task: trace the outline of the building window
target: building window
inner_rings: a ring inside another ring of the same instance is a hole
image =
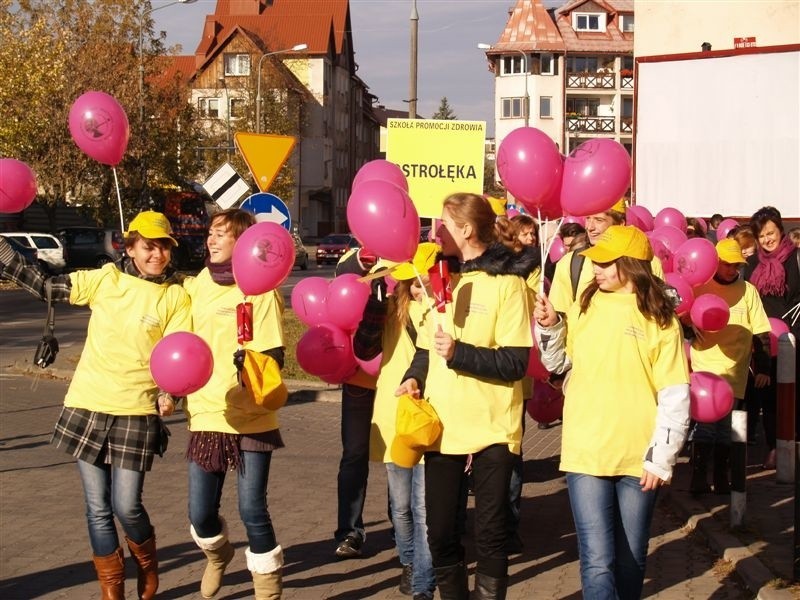
[[[552,98],[547,96],[540,96],[539,101],[539,118],[552,118],[551,109],[551,104]]]
[[[225,76],[250,76],[250,54],[224,54],[224,72]]]
[[[597,57],[569,56],[567,58],[567,71],[570,73],[597,73],[599,66],[599,62]]]
[[[541,53],[539,61],[540,65],[540,69],[539,73],[542,75],[555,75],[555,68],[554,64],[555,62],[553,54],[549,53]]]
[[[595,98],[580,98],[568,97],[566,109],[568,114],[583,116],[598,116],[599,99]]]
[[[621,27],[620,27],[623,32],[632,33],[634,32],[634,15],[621,15]]]
[[[572,14],[572,19],[573,29],[576,31],[599,32],[605,32],[606,28],[606,13],[581,13],[577,12]]]
[[[198,98],[198,109],[202,117],[209,118],[219,118],[219,107],[220,103],[219,98],[208,97]]]
[[[524,113],[525,99],[523,98],[502,98],[501,105],[502,109],[501,118],[522,118],[526,115]]]
[[[632,71],[634,68],[634,59],[632,55],[621,56],[621,69],[628,69]]]
[[[625,118],[629,118],[633,116],[633,99],[629,97],[623,97],[622,102],[622,112],[621,116]]]
[[[246,104],[244,98],[229,98],[229,113],[232,119],[240,118],[245,116],[245,108]]]
[[[516,56],[503,56],[501,62],[501,75],[512,75],[523,74],[525,73],[526,59],[521,54]]]

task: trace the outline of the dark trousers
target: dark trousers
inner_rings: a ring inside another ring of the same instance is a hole
[[[505,547],[508,492],[514,455],[508,449],[507,444],[490,446],[473,455],[472,466],[475,506],[474,533],[477,558],[477,571],[491,577],[499,578],[507,576],[508,560]],[[463,477],[468,455],[448,455],[435,452],[425,453],[425,483],[428,537],[434,568],[456,565],[464,559],[464,549],[460,541],[459,512]]]

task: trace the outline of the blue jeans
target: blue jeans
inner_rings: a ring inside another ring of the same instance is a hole
[[[267,491],[272,452],[252,452],[242,451],[242,468],[237,476],[238,490],[239,515],[245,527],[251,552],[255,554],[262,554],[272,550],[278,545],[268,509]],[[210,538],[219,535],[222,530],[219,514],[221,498],[226,472],[207,472],[194,462],[189,462],[189,517],[197,535],[203,538]]]
[[[602,477],[573,473],[567,473],[566,478],[579,547],[581,580],[584,600],[618,599],[623,600],[639,599],[642,591],[652,515],[658,491],[642,492],[638,478],[630,476]]]
[[[422,593],[432,595],[435,585],[435,579],[430,551],[427,540],[425,500],[424,465],[419,464],[410,469],[401,467],[393,463],[386,463],[392,522],[400,562],[404,565],[412,565],[413,572],[412,581],[412,590],[414,594]]]
[[[363,508],[365,500],[369,468],[369,443],[375,394],[375,390],[347,384],[343,384],[341,426],[342,457],[340,462],[338,476],[338,517],[335,538],[339,542],[351,534],[357,534],[364,540]]]
[[[147,541],[153,534],[153,529],[147,512],[142,503],[142,494],[145,472],[124,469],[105,464],[92,464],[78,459],[77,465],[84,492],[88,529],[91,547],[95,556],[106,556],[112,553],[120,546],[114,520],[116,515],[127,537],[137,544]]]

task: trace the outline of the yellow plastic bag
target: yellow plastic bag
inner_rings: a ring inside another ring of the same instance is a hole
[[[396,433],[390,450],[392,461],[401,467],[410,468],[417,464],[426,450],[435,445],[442,432],[442,424],[437,414],[432,406],[427,400],[414,398],[410,395],[406,394],[398,398],[396,417]]]
[[[250,350],[245,350],[244,364],[242,371],[242,380],[249,391],[254,402],[258,405],[274,411],[284,406],[288,398],[288,390],[282,379],[279,365],[272,357],[262,353]]]

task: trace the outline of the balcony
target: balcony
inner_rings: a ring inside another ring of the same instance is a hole
[[[620,88],[624,90],[633,90],[634,86],[633,75],[633,71],[629,69],[622,69],[620,72]]]
[[[620,118],[620,132],[626,134],[632,134],[632,124],[633,118],[624,116]]]
[[[611,72],[605,73],[599,73],[582,72],[578,73],[567,73],[567,89],[615,89],[616,83],[615,73]]]
[[[615,117],[611,116],[591,116],[567,115],[567,130],[571,133],[615,133]]]

